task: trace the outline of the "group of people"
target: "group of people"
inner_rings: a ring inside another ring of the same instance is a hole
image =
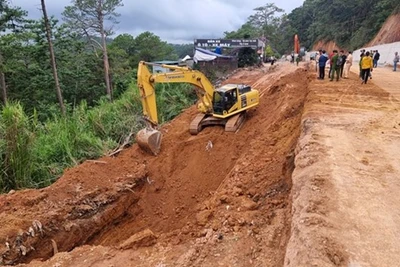
[[[347,79],[350,71],[350,69],[353,63],[353,59],[352,52],[350,51],[346,53],[342,50],[339,51],[334,49],[332,54],[328,55],[325,50],[320,50],[318,55],[316,57],[316,62],[318,62],[319,70],[319,75],[318,79],[325,80],[325,71],[326,65],[330,65],[329,73],[329,77],[330,81],[334,80],[336,75],[336,81],[339,81],[339,77]]]
[[[325,69],[328,64],[330,66],[329,71],[329,78],[332,82],[336,76],[336,81],[339,81],[339,78],[347,79],[349,75],[350,69],[353,64],[353,56],[351,51],[346,53],[342,50],[334,50],[329,56],[325,50],[320,50],[318,54],[315,59],[319,68],[319,75],[318,79],[325,80]],[[371,51],[367,51],[361,50],[359,65],[359,76],[363,84],[367,84],[368,79],[372,79],[372,74],[373,68],[377,68],[380,57],[378,50]],[[397,67],[397,64],[400,60],[398,53],[396,51],[394,61],[393,71],[396,71]]]

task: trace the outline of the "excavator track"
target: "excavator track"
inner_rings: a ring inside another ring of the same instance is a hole
[[[205,118],[206,114],[198,114],[192,121],[190,124],[189,128],[190,134],[195,135],[197,135],[202,129],[202,125],[201,123],[204,118]]]
[[[197,135],[205,126],[212,125],[220,125],[225,127],[225,131],[228,132],[236,132],[240,127],[243,123],[245,118],[245,112],[242,112],[232,117],[224,119],[214,117],[209,115],[203,114],[199,114],[194,118],[190,124],[190,134],[195,135]]]
[[[245,119],[246,115],[246,113],[245,112],[241,112],[241,113],[229,118],[225,126],[225,131],[228,132],[236,132],[240,127],[243,123]]]

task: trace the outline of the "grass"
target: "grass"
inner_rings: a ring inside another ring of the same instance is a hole
[[[107,154],[117,147],[129,136],[143,127],[141,120],[142,110],[139,93],[133,82],[129,89],[118,99],[111,103],[104,99],[99,101],[96,107],[91,108],[84,102],[77,107],[69,111],[67,116],[52,115],[43,123],[37,118],[50,116],[35,113],[30,116],[24,113],[23,107],[18,103],[10,103],[1,109],[0,124],[0,192],[7,192],[12,189],[38,188],[50,185],[61,176],[65,168],[77,165],[87,159],[93,159]],[[196,99],[196,95],[190,86],[185,84],[161,84],[156,86],[157,96],[157,102],[160,124],[172,119],[184,109],[193,104]]]

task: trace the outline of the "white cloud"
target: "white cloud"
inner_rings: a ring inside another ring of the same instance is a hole
[[[123,0],[124,6],[116,10],[122,15],[117,19],[121,22],[114,27],[117,34],[124,33],[128,33],[135,36],[145,31],[149,31],[159,36],[164,40],[176,43],[183,42],[187,43],[196,38],[215,38],[222,37],[224,31],[230,31],[238,29],[246,20],[248,16],[254,13],[253,9],[266,4],[265,0],[154,0],[143,0],[135,1]],[[39,0],[12,0],[13,4],[27,10],[31,18],[39,18],[41,15]],[[53,15],[61,19],[61,14],[65,6],[70,4],[70,0],[46,0],[48,14]],[[282,0],[274,2],[278,7],[282,8],[288,13],[293,9],[302,5],[305,0]]]

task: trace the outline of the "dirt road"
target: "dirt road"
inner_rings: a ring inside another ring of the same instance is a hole
[[[29,190],[0,196],[0,244],[9,244],[0,248],[1,261],[8,264],[25,262],[29,266],[45,267],[62,266],[294,266],[394,266],[400,259],[398,252],[400,245],[400,201],[399,160],[400,131],[399,101],[389,93],[371,83],[362,86],[354,73],[349,80],[334,82],[315,80],[316,74],[305,65],[298,67],[281,63],[270,70],[266,68],[240,71],[224,83],[248,83],[261,91],[261,105],[250,113],[245,124],[236,134],[226,133],[219,127],[207,128],[197,136],[190,136],[187,129],[190,121],[198,112],[191,107],[162,129],[164,136],[162,151],[158,157],[148,156],[134,146],[114,158],[104,158],[70,169],[52,186],[39,190]],[[380,85],[395,82],[394,74],[381,74]],[[377,70],[372,81],[378,81],[379,74]]]
[[[295,163],[296,167],[292,177],[293,185],[292,191],[293,199],[292,235],[288,245],[285,266],[396,266],[400,260],[399,250],[400,244],[400,160],[400,103],[389,92],[398,95],[400,86],[393,87],[400,76],[385,69],[377,69],[373,74],[373,79],[366,85],[360,85],[357,75],[352,75],[351,80],[343,80],[338,82],[316,81],[310,85],[310,92],[302,120],[302,133],[297,146]],[[371,82],[381,85],[390,92],[383,91]]]
[[[381,67],[375,68],[373,69],[372,76],[372,83],[383,89],[391,94],[391,97],[394,97],[400,100],[400,70],[396,70],[398,71],[394,73],[392,67],[383,67],[379,66]],[[355,73],[359,72],[358,71],[358,66],[357,64],[353,66],[352,67],[351,71]]]

